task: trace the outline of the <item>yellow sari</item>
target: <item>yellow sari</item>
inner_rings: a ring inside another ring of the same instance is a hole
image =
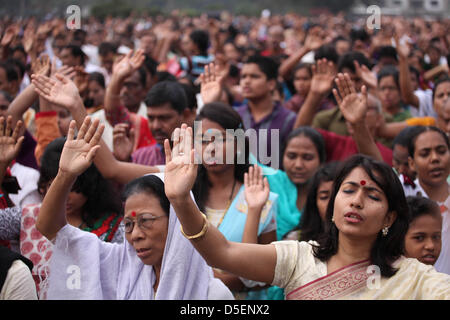
[[[389,278],[382,277],[373,272],[377,266],[372,266],[368,260],[355,263],[328,274],[326,263],[321,261],[314,257],[312,249],[312,242],[280,241],[274,243],[277,251],[277,261],[274,280],[272,284],[285,288],[286,299],[291,300],[359,299],[364,300],[382,299],[397,300],[421,299],[425,300],[438,299],[450,300],[450,276],[436,271],[432,266],[422,264],[418,260],[402,257],[397,260],[392,266],[398,270],[395,275]]]

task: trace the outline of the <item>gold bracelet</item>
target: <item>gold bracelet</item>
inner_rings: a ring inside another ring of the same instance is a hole
[[[204,236],[208,229],[209,222],[205,214],[201,212],[203,216],[204,222],[204,224],[201,231],[198,233],[194,235],[188,236],[190,235],[185,234],[184,230],[183,232],[183,228],[180,224],[180,230],[184,237],[185,237],[189,240],[193,240],[201,238],[203,236]]]

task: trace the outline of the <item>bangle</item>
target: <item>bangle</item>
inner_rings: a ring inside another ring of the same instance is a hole
[[[189,240],[193,240],[201,238],[203,236],[204,236],[208,229],[209,222],[207,219],[206,215],[203,213],[202,213],[204,221],[204,224],[201,231],[198,233],[194,235],[188,236],[190,235],[185,234],[181,225],[180,226],[180,230],[184,237],[185,237]]]

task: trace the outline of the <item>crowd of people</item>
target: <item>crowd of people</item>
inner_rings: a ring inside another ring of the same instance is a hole
[[[327,14],[310,17],[292,14],[252,17],[230,15],[190,17],[176,12],[166,16],[90,19],[83,20],[80,29],[70,30],[62,17],[45,20],[2,18],[0,29],[0,299],[231,299],[266,300],[299,299],[450,299],[450,20],[382,16],[380,29],[368,28],[363,19]]]

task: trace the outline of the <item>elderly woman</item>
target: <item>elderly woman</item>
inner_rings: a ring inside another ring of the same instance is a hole
[[[38,230],[49,239],[53,240],[55,245],[51,263],[48,295],[48,299],[139,299],[225,299],[232,298],[231,293],[220,280],[214,278],[212,270],[179,231],[179,223],[164,193],[163,182],[156,176],[145,176],[129,183],[125,189],[125,213],[124,218],[126,241],[122,244],[108,244],[101,241],[95,236],[67,224],[65,214],[67,197],[76,178],[89,167],[99,147],[98,145],[103,129],[96,119],[91,125],[90,118],[86,118],[76,139],[74,139],[75,121],[71,123],[67,140],[61,156],[59,172],[45,196],[37,223]]]

